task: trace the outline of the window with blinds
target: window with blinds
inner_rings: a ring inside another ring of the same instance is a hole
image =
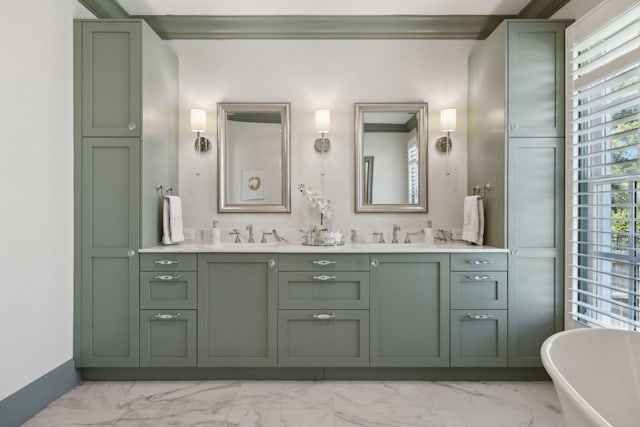
[[[577,321],[592,326],[640,330],[640,148],[638,123],[640,107],[640,4],[599,27],[571,42],[571,51],[568,71],[570,75],[572,140],[571,147],[572,198],[571,203],[572,225],[570,249],[571,315]]]
[[[419,169],[418,164],[419,156],[417,144],[414,142],[409,144],[407,152],[408,164],[408,204],[418,204],[419,178]]]

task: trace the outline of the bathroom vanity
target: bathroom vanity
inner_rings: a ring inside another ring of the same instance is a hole
[[[121,303],[129,306],[128,324],[123,324],[117,311],[109,325],[94,325],[80,363],[87,378],[196,378],[200,377],[253,378],[325,378],[329,377],[400,378],[409,373],[441,378],[476,378],[481,371],[484,378],[510,378],[508,364],[508,319],[507,250],[475,247],[462,244],[423,245],[419,244],[356,244],[329,248],[287,244],[223,244],[218,246],[187,244],[141,249],[139,291],[121,295]],[[111,362],[95,352],[106,348],[139,354],[139,364],[132,365],[128,354],[115,354]],[[139,348],[127,348],[117,343],[128,342],[129,330],[139,330]],[[514,376],[522,378],[521,368]]]

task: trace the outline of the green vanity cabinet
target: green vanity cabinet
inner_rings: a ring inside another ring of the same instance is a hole
[[[449,254],[370,254],[371,267],[370,274],[371,295],[370,300],[370,352],[371,366],[404,367],[445,367],[449,365]]]
[[[452,367],[507,367],[508,300],[507,253],[453,253],[451,257],[451,312],[450,361]]]
[[[198,254],[198,366],[233,367],[254,367],[277,366],[277,254],[240,253],[222,254]]]
[[[138,248],[157,245],[160,240],[161,224],[160,208],[162,200],[155,188],[155,184],[172,185],[177,192],[177,134],[178,112],[177,57],[142,20],[93,20],[74,20],[74,229],[75,233],[74,270],[74,358],[78,367],[124,367],[139,366],[139,293]]]
[[[541,367],[540,347],[545,338],[563,328],[564,210],[564,194],[565,76],[564,31],[570,21],[546,20],[504,20],[487,39],[474,46],[468,60],[468,138],[474,144],[469,144],[468,193],[473,194],[472,186],[490,183],[493,187],[484,197],[485,221],[485,245],[509,249],[508,266],[508,367]]]
[[[278,336],[278,366],[333,367],[360,367],[369,365],[369,254],[293,254],[280,254],[278,289],[279,287]]]

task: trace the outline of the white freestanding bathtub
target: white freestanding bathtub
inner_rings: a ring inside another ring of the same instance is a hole
[[[575,329],[554,334],[542,344],[541,355],[544,367],[552,379],[560,401],[567,427],[597,426],[630,427],[640,427],[640,332],[636,332],[608,329]]]

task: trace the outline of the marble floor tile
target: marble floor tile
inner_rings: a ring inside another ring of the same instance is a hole
[[[417,381],[173,381],[107,382],[84,382],[54,402],[26,423],[27,427],[61,427],[90,426],[139,427],[189,426],[226,427],[444,427],[520,427],[564,427],[558,400],[551,382],[439,382]]]

